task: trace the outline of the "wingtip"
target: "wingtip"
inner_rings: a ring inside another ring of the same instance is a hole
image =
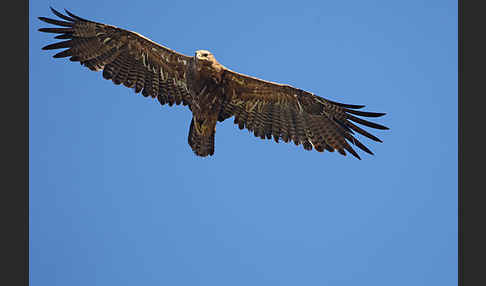
[[[89,20],[82,18],[76,15],[75,15],[68,10],[66,9],[63,10],[71,17],[79,21],[85,21],[90,22]]]
[[[386,115],[386,113],[378,112],[374,112],[376,113],[371,113],[374,115],[369,117],[381,117],[385,115]]]
[[[52,13],[61,18],[67,20],[71,19],[69,18],[53,8],[53,7],[50,6],[50,9]]]
[[[366,111],[362,111],[346,108],[343,110],[348,113],[354,114],[359,116],[372,117],[380,117],[386,115],[386,113],[370,112]]]
[[[326,100],[330,103],[335,104],[337,105],[345,108],[360,109],[365,107],[365,105],[361,105],[349,104],[342,103],[334,101],[327,99]]]
[[[367,136],[369,138],[376,142],[383,143],[383,141],[379,138],[376,136],[374,136],[371,138]]]

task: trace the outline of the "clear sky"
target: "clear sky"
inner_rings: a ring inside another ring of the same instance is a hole
[[[283,285],[457,285],[457,1],[446,0],[374,1],[137,1],[105,0],[65,1],[30,1],[30,285],[172,285]],[[385,142],[380,144],[358,136],[376,155],[372,156],[358,150],[362,160],[327,152],[307,152],[300,146],[259,139],[234,125],[232,118],[217,126],[215,156],[207,158],[196,157],[186,142],[191,115],[186,106],[164,106],[104,79],[100,74],[64,59],[52,59],[53,51],[42,51],[41,47],[54,42],[53,35],[37,32],[38,28],[51,26],[38,20],[38,16],[54,17],[48,7],[65,8],[82,17],[135,31],[161,44],[188,55],[199,49],[211,50],[222,64],[233,70],[268,80],[289,84],[335,101],[366,105],[365,110],[388,113],[375,121],[391,128],[387,131],[372,131]]]

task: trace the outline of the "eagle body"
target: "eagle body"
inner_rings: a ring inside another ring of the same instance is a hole
[[[188,142],[195,153],[200,156],[214,155],[214,139],[217,121],[225,99],[224,86],[222,81],[222,77],[224,72],[224,67],[218,63],[212,54],[208,51],[204,50],[199,50],[195,55],[188,66],[186,76],[186,82],[191,98],[189,107],[193,114],[189,131]]]
[[[221,65],[209,51],[199,50],[192,56],[186,56],[159,44],[137,33],[113,26],[84,19],[65,10],[67,16],[51,8],[52,12],[62,20],[38,17],[43,21],[57,26],[46,28],[40,28],[38,31],[57,34],[54,38],[63,40],[46,46],[43,50],[65,49],[55,54],[54,58],[69,58],[70,61],[77,62],[93,71],[102,71],[103,78],[110,80],[117,85],[122,84],[147,98],[156,98],[161,105],[179,105],[188,106],[193,116],[189,128],[188,143],[196,155],[203,157],[214,154],[214,141],[217,122],[221,122],[232,117],[240,129],[247,129],[257,137],[264,139],[272,139],[276,142],[293,142],[307,150],[337,152],[345,156],[347,152],[360,159],[352,144],[368,154],[374,154],[356,138],[356,133],[377,142],[383,142],[378,138],[354,123],[376,129],[389,129],[382,125],[358,117],[379,117],[385,114],[357,110],[365,106],[335,102],[289,85],[267,81],[235,72]]]

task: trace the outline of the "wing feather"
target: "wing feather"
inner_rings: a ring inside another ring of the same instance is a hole
[[[263,80],[231,71],[226,69],[223,78],[228,98],[232,98],[225,105],[220,116],[221,121],[234,115],[236,124],[238,124],[240,129],[246,128],[253,132],[255,136],[269,139],[273,136],[274,140],[278,143],[280,139],[286,142],[292,141],[297,145],[302,144],[305,150],[310,150],[314,149],[320,152],[337,150],[341,155],[346,155],[346,151],[350,153],[356,158],[361,159],[357,152],[353,149],[352,144],[367,153],[373,154],[369,148],[355,138],[354,131],[377,142],[383,142],[378,138],[350,122],[352,121],[371,128],[386,130],[388,127],[353,116],[374,117],[380,117],[386,113],[380,113],[354,110],[365,107],[363,105],[345,104],[329,100],[291,86]]]
[[[279,143],[279,139],[281,138],[281,124],[280,117],[281,107],[276,103],[274,103],[273,106],[271,116],[272,125],[272,129],[271,131],[274,139],[276,143]]]
[[[168,103],[171,107],[173,103],[187,105],[190,100],[190,96],[185,83],[186,68],[191,58],[156,43],[137,33],[113,26],[95,22],[81,18],[66,10],[67,16],[51,8],[51,12],[62,20],[58,20],[39,16],[39,20],[61,27],[47,28],[39,28],[41,32],[58,34],[54,38],[66,40],[47,45],[42,49],[47,50],[64,49],[53,56],[57,58],[70,57],[70,61],[76,61],[94,71],[103,71],[103,78],[111,80],[118,85],[122,84],[127,87],[135,89],[136,94],[140,92],[147,97],[158,98],[161,104]]]

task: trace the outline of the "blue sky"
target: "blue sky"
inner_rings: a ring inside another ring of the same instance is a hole
[[[407,285],[457,285],[457,1],[101,1],[30,1],[30,20],[30,275],[31,285]],[[231,119],[217,126],[215,156],[208,158],[195,157],[186,141],[191,115],[187,107],[161,107],[156,101],[137,95],[131,90],[103,79],[101,75],[64,59],[52,59],[53,52],[40,49],[54,40],[52,35],[38,32],[37,28],[49,26],[38,20],[38,16],[51,16],[49,5],[59,10],[66,8],[82,17],[135,31],[159,43],[188,55],[199,49],[210,49],[222,64],[233,70],[268,80],[289,84],[332,100],[354,104],[365,104],[368,111],[387,112],[377,122],[390,127],[389,131],[373,131],[385,143],[377,143],[358,136],[376,155],[360,152],[361,161],[334,153],[308,152],[294,145],[261,140],[234,125]]]

